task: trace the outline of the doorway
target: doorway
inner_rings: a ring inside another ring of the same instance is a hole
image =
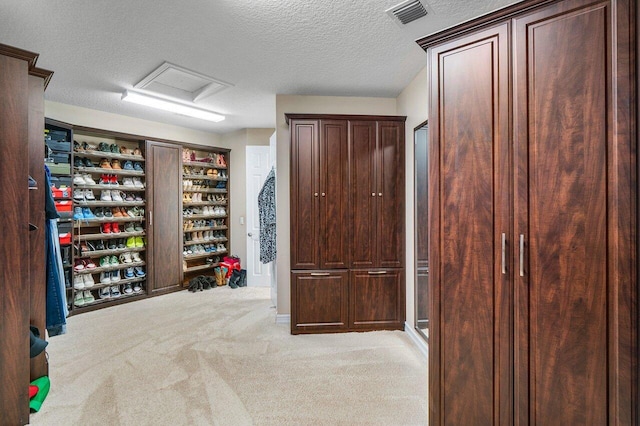
[[[247,286],[262,286],[266,287],[270,286],[271,278],[271,268],[270,264],[264,264],[260,262],[260,229],[258,205],[258,195],[270,170],[270,146],[246,146],[246,213],[247,233],[245,237],[247,238]]]
[[[414,129],[415,152],[415,217],[416,221],[415,232],[415,253],[416,265],[415,288],[415,329],[428,341],[429,311],[429,269],[428,246],[428,191],[428,123],[424,122]]]

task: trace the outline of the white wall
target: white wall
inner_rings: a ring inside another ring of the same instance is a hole
[[[277,173],[276,177],[277,231],[277,258],[276,262],[277,286],[277,315],[290,314],[290,196],[289,192],[290,164],[289,128],[285,120],[284,113],[358,114],[381,115],[396,115],[396,98],[331,97],[318,96],[276,95]]]
[[[414,150],[414,129],[428,118],[428,85],[427,70],[425,66],[397,98],[397,115],[406,115],[406,143],[405,158],[406,190],[405,194],[406,198],[406,278],[407,285],[406,292],[406,321],[412,328],[415,324],[415,230],[416,226],[414,212],[415,208],[414,197],[415,186],[414,182],[415,172],[414,167],[415,163]]]

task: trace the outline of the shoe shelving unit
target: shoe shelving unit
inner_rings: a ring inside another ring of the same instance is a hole
[[[73,313],[79,313],[140,298],[147,297],[146,268],[146,223],[145,208],[146,202],[144,141],[136,139],[124,139],[108,133],[76,130],[74,135],[73,178],[73,205],[75,258],[73,268]]]
[[[71,236],[73,224],[72,213],[72,186],[71,165],[73,161],[72,143],[73,139],[73,130],[71,126],[46,118],[44,135],[45,151],[45,163],[50,170],[51,176],[52,191],[56,208],[60,216],[57,221],[65,285],[67,296],[67,302],[71,301],[73,296],[72,281],[73,283],[72,269],[74,261]],[[72,304],[68,303],[67,308],[72,309]]]
[[[230,237],[229,232],[229,176],[228,172],[229,156],[229,150],[207,150],[202,147],[190,147],[183,147],[183,181],[183,266],[184,278],[183,283],[187,284],[192,278],[198,275],[213,275],[213,269],[217,267],[224,256],[228,254]]]

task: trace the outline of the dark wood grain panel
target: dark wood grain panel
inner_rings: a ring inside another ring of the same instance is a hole
[[[293,121],[291,127],[291,177],[290,181],[291,189],[291,269],[319,269],[319,244],[309,244],[312,242],[317,241],[320,235],[319,224],[319,148],[318,144],[319,134],[318,121],[313,120]]]
[[[149,141],[146,144],[147,174],[147,195],[148,211],[147,224],[148,245],[147,252],[149,266],[148,271],[149,275],[148,286],[152,294],[178,290],[182,288],[183,269],[182,264],[182,160],[182,147],[178,145]]]
[[[430,336],[431,347],[437,352],[437,375],[431,383],[432,403],[439,404],[431,411],[433,424],[466,424],[483,425],[510,421],[510,376],[510,294],[507,276],[500,273],[500,244],[502,232],[508,233],[509,209],[508,182],[508,73],[507,26],[503,25],[442,46],[430,52],[431,68],[437,77],[432,86],[431,108],[436,108],[430,119],[433,129],[429,155],[437,177],[431,175],[430,200],[439,205],[432,214],[431,224],[440,228],[432,236],[429,255],[431,266],[433,295]],[[433,126],[435,114],[438,126]]]
[[[404,329],[405,308],[403,271],[399,269],[389,269],[387,270],[351,270],[350,275],[349,297],[350,301],[350,325],[353,330],[372,329]]]
[[[36,326],[43,334],[46,327],[46,298],[45,249],[46,245],[45,234],[45,216],[44,212],[45,200],[45,191],[50,191],[46,187],[43,160],[44,141],[43,137],[44,123],[44,79],[39,77],[29,76],[29,102],[28,143],[29,175],[35,179],[38,184],[38,190],[29,190],[29,222],[39,228],[29,232],[29,265],[30,301],[30,324]],[[30,379],[34,380],[48,374],[48,365],[45,352],[32,359],[30,363]]]
[[[429,273],[428,268],[417,268],[416,273],[416,281],[415,285],[416,289],[415,296],[415,311],[417,327],[424,330],[428,328],[430,312],[429,314],[430,299],[429,296],[430,292],[429,285]]]
[[[377,123],[378,145],[377,149],[378,163],[377,172],[378,188],[377,195],[378,211],[377,230],[378,234],[377,245],[378,254],[376,266],[385,268],[404,267],[405,240],[404,226],[405,196],[404,151],[405,130],[403,122],[388,122],[382,121]]]
[[[349,121],[350,177],[350,197],[349,201],[351,213],[351,227],[352,231],[351,246],[351,267],[355,268],[370,267],[374,265],[377,253],[376,240],[378,226],[376,210],[378,203],[377,197],[376,154],[376,123],[371,121]]]
[[[30,303],[29,266],[29,254],[28,223],[30,215],[28,211],[28,178],[29,164],[25,146],[28,142],[29,89],[28,82],[28,61],[0,55],[0,91],[2,98],[0,105],[0,130],[2,134],[2,143],[0,143],[0,156],[2,163],[0,170],[0,198],[2,202],[0,209],[4,223],[2,243],[0,247],[0,260],[2,264],[0,271],[0,311],[2,315],[0,326],[0,341],[2,345],[0,352],[0,376],[2,383],[0,387],[0,410],[2,423],[20,425],[29,423],[28,391],[29,369],[29,336],[28,332]]]
[[[347,121],[342,120],[321,120],[320,125],[320,219],[320,269],[332,269],[349,268],[349,228],[348,189],[349,185],[348,164]]]
[[[568,11],[552,7],[516,21],[517,61],[522,65],[517,76],[519,118],[518,161],[519,178],[517,192],[519,221],[515,233],[524,236],[528,261],[519,286],[526,294],[528,323],[522,320],[517,331],[520,340],[527,339],[528,356],[518,358],[518,363],[528,365],[528,380],[520,380],[519,387],[528,384],[529,406],[522,406],[519,418],[533,423],[590,424],[606,424],[608,419],[607,342],[608,233],[607,222],[608,71],[611,62],[607,59],[607,7],[603,5]]]
[[[326,332],[345,331],[348,325],[348,283],[349,277],[347,271],[320,271],[316,272],[292,272],[291,277],[291,289],[292,307],[291,330],[293,334],[316,332]]]

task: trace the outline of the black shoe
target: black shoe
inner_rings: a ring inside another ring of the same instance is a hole
[[[103,240],[98,240],[96,244],[95,245],[95,249],[98,250],[105,250],[105,246]]]
[[[96,248],[90,241],[86,241],[86,244],[89,251],[95,251],[96,249]]]
[[[85,158],[84,161],[84,166],[87,167],[91,167],[91,168],[95,167],[95,166],[89,158]]]
[[[84,163],[83,159],[79,157],[75,157],[74,162],[74,166],[77,167],[84,167]]]
[[[117,247],[117,239],[111,239],[113,240],[109,240],[108,245],[108,249],[111,250],[115,250]]]
[[[126,243],[125,239],[118,239],[117,242],[117,248],[120,249],[124,249],[126,247]]]
[[[242,287],[246,287],[247,285],[247,273],[246,269],[241,269],[240,272],[240,279],[238,283],[239,286]]]

